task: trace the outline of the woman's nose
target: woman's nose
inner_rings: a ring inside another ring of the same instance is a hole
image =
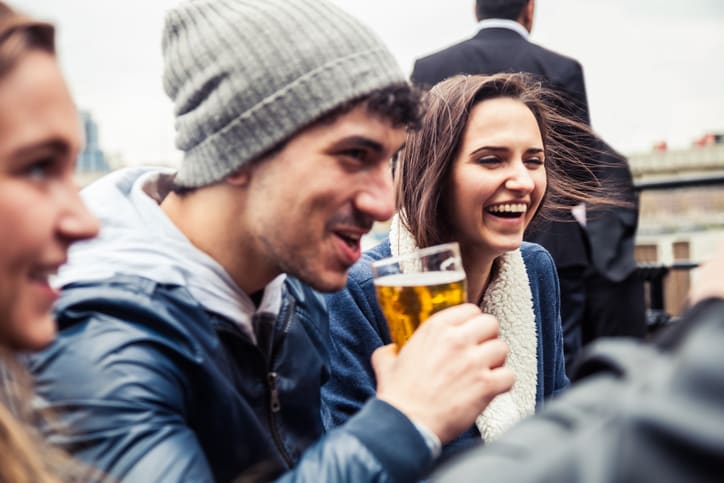
[[[100,226],[98,220],[88,209],[82,199],[74,183],[72,186],[67,189],[65,195],[64,208],[61,212],[57,227],[60,236],[70,243],[95,237],[98,234]]]
[[[510,175],[505,184],[506,188],[511,190],[529,192],[534,189],[534,181],[528,168],[521,162],[512,168]]]

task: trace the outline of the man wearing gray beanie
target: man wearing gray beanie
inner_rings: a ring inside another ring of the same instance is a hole
[[[402,144],[406,130],[418,123],[418,100],[389,51],[365,26],[324,0],[191,0],[168,12],[163,38],[164,88],[175,104],[177,144],[184,154],[179,171],[137,167],[116,172],[85,189],[82,195],[103,224],[99,238],[71,250],[69,264],[58,273],[57,284],[62,290],[56,309],[60,332],[55,344],[29,361],[42,402],[62,418],[71,430],[52,432],[52,440],[115,480],[138,482],[192,482],[285,479],[291,481],[415,481],[426,475],[442,444],[468,428],[493,397],[509,389],[515,377],[503,365],[507,348],[497,338],[497,321],[471,305],[457,306],[433,316],[398,354],[390,345],[372,356],[378,383],[377,396],[346,424],[322,436],[320,387],[329,376],[328,354],[334,350],[322,297],[314,290],[331,291],[344,287],[348,268],[360,258],[360,239],[376,221],[391,217],[394,207],[389,161]]]

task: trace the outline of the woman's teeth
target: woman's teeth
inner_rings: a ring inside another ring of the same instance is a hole
[[[506,203],[488,207],[487,210],[489,213],[501,216],[515,217],[525,213],[527,209],[527,205],[524,203]]]

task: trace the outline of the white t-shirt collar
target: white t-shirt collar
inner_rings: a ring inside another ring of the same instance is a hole
[[[478,22],[478,31],[485,29],[492,28],[505,28],[516,32],[521,35],[524,39],[529,40],[529,33],[522,24],[516,21],[507,19],[485,19]]]

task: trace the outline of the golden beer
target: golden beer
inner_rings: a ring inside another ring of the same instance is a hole
[[[461,271],[433,271],[434,272],[398,273],[379,277],[374,280],[378,302],[387,321],[392,340],[401,348],[413,334],[417,327],[434,313],[448,307],[464,303],[466,298],[466,290],[465,273]]]

